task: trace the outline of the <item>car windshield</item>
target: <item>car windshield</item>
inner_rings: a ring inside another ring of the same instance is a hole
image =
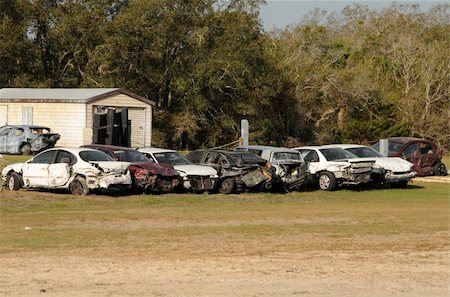
[[[399,152],[403,145],[403,143],[402,142],[398,142],[394,141],[390,140],[392,141],[388,141],[388,148],[389,152]],[[373,150],[374,148],[376,151],[380,151],[380,144],[379,142],[372,146]]]
[[[345,149],[348,151],[359,157],[382,157],[384,156],[374,149],[369,147],[353,147],[355,148],[351,148]]]
[[[319,150],[324,156],[328,161],[331,161],[343,159],[350,159],[359,157],[350,152],[340,148],[327,148],[325,149],[319,149]]]
[[[122,161],[131,162],[145,162],[143,163],[151,162],[145,155],[138,151],[134,150],[116,150],[118,151],[114,151],[114,153],[118,160]]]
[[[297,160],[301,161],[300,153],[290,152],[277,152],[273,154],[273,160]]]
[[[180,165],[188,165],[192,164],[189,160],[182,155],[176,152],[162,152],[160,153],[155,153],[153,154],[159,163],[162,163],[169,164],[173,166]]]
[[[81,158],[83,160],[87,162],[92,161],[114,161],[112,157],[103,152],[95,150],[84,150],[79,153],[79,155]]]

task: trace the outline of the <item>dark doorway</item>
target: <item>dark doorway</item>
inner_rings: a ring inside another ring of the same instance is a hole
[[[94,107],[93,126],[93,144],[99,144],[116,145],[121,146],[130,147],[131,141],[131,120],[128,119],[128,108]]]

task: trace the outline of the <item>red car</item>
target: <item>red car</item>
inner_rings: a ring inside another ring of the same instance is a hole
[[[97,149],[106,153],[116,160],[130,162],[131,164],[128,168],[132,176],[134,190],[149,192],[169,192],[178,191],[181,187],[181,178],[179,173],[171,165],[154,163],[144,155],[135,149],[124,147],[110,145],[92,144],[90,145],[83,145],[82,147]]]
[[[400,157],[414,164],[413,168],[416,172],[418,176],[436,175],[441,176],[447,175],[447,170],[445,164],[442,163],[442,151],[436,144],[431,141],[419,138],[407,137],[392,137],[388,139],[388,157]],[[379,151],[379,142],[372,147]]]

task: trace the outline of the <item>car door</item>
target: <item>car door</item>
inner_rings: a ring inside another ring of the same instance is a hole
[[[2,127],[0,130],[0,153],[8,153],[7,147],[8,141],[8,136],[10,132],[13,129],[10,127]]]
[[[23,179],[25,186],[30,187],[48,187],[49,172],[48,170],[49,166],[53,163],[58,152],[58,150],[49,150],[41,153],[37,155],[32,159],[26,163],[24,165],[22,169]]]
[[[61,187],[67,184],[71,178],[72,172],[72,166],[76,163],[77,159],[73,154],[69,152],[64,150],[60,150],[57,155],[54,163],[50,164],[48,168],[48,183],[49,187]]]
[[[424,174],[428,174],[432,172],[434,163],[436,157],[436,153],[432,145],[426,142],[420,142],[419,145],[420,159],[419,163],[420,169],[423,173]]]
[[[7,144],[7,151],[11,153],[18,153],[20,152],[21,144],[26,141],[25,132],[24,128],[20,127],[15,127],[13,128],[12,128],[9,134]]]
[[[419,145],[416,141],[412,143],[408,144],[403,150],[401,154],[403,158],[410,162],[414,164],[414,170],[419,173],[421,170],[421,158],[419,149]]]
[[[309,171],[311,174],[315,174],[319,169],[320,162],[319,161],[319,157],[318,153],[314,150],[305,150],[301,151],[301,153],[302,156],[304,161],[308,163],[308,167]]]

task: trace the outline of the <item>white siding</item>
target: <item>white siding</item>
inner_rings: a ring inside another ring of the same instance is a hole
[[[32,116],[34,125],[41,125],[50,127],[54,132],[58,133],[62,136],[55,146],[77,147],[83,144],[83,131],[85,127],[85,119],[86,115],[85,108],[85,104],[81,103],[8,103],[8,124],[22,124],[22,107],[32,107],[33,114]]]
[[[128,119],[131,120],[131,147],[144,147],[145,145],[144,139],[145,131],[145,109],[141,108],[137,109],[135,108],[131,108],[129,109],[128,110]]]

